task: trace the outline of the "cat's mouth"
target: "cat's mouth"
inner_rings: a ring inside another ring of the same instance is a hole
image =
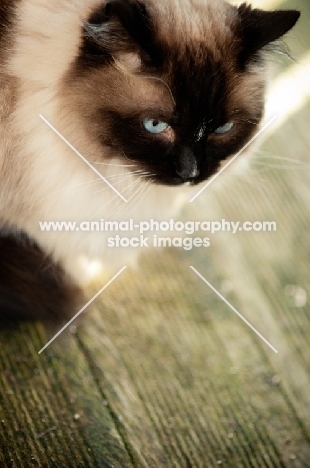
[[[196,178],[185,180],[178,176],[174,176],[176,177],[169,177],[163,178],[165,177],[160,177],[153,179],[155,184],[159,185],[174,186],[193,186],[198,184],[202,181],[201,180]]]

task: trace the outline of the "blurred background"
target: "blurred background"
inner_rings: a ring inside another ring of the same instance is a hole
[[[71,466],[138,467],[310,467],[310,292],[309,275],[310,259],[309,238],[310,216],[310,50],[310,3],[305,0],[252,2],[259,8],[301,9],[302,18],[286,40],[294,60],[276,55],[272,58],[273,70],[268,93],[266,120],[277,113],[278,119],[260,139],[260,144],[251,157],[242,159],[221,177],[192,204],[186,204],[180,220],[277,221],[277,232],[219,233],[212,236],[210,249],[168,249],[144,254],[136,271],[128,271],[112,285],[96,303],[85,321],[67,331],[40,356],[36,353],[46,342],[49,333],[40,325],[20,324],[18,329],[1,332],[0,430],[1,438],[0,466],[38,466],[67,467]],[[276,355],[190,268],[191,264],[279,351]]]

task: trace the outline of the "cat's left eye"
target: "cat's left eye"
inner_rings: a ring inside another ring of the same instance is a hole
[[[169,124],[165,122],[153,119],[144,119],[142,122],[145,129],[147,131],[150,133],[154,134],[158,134],[162,133],[168,129],[169,128]]]
[[[229,122],[224,125],[217,128],[214,132],[216,134],[225,134],[229,132],[234,127],[234,123],[233,122]]]

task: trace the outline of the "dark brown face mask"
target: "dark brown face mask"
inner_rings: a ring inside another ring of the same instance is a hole
[[[237,8],[223,2],[199,5],[199,15],[192,4],[184,5],[184,17],[188,18],[192,15],[194,19],[191,27],[184,27],[184,18],[175,13],[169,2],[161,9],[153,2],[112,0],[94,12],[85,25],[80,54],[71,70],[69,78],[70,90],[75,99],[84,102],[88,109],[83,111],[89,129],[104,148],[110,147],[112,154],[117,153],[136,163],[142,169],[154,174],[154,182],[171,185],[179,185],[185,182],[196,184],[205,180],[216,172],[221,162],[242,148],[256,131],[264,110],[264,54],[271,44],[293,27],[299,17],[299,11],[281,11],[267,12],[252,8],[244,4]],[[127,67],[124,57],[135,57],[136,68],[125,72],[115,65],[123,62],[123,69]],[[85,83],[89,82],[92,93],[81,86],[81,79]],[[162,15],[166,8],[166,20]]]

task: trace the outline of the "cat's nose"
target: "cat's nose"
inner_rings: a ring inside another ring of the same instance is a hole
[[[194,154],[191,149],[186,148],[181,151],[175,165],[176,173],[181,177],[183,181],[188,181],[196,178],[200,175],[200,171],[198,167],[198,163],[196,158]]]

